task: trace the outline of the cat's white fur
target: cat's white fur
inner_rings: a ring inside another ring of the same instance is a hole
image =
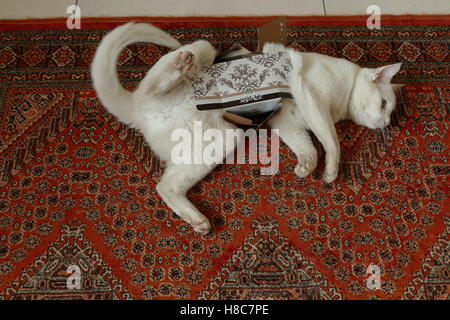
[[[323,177],[326,182],[331,182],[335,180],[338,174],[340,154],[340,146],[335,127],[336,122],[347,119],[352,120],[357,124],[373,129],[383,128],[390,124],[390,116],[396,105],[395,88],[391,83],[391,79],[400,69],[401,63],[375,68],[362,68],[347,60],[314,53],[302,53],[278,44],[269,43],[264,46],[264,52],[276,52],[285,51],[289,54],[292,66],[292,70],[289,76],[289,83],[295,103],[287,101],[279,113],[272,118],[269,123],[272,127],[279,128],[281,137],[296,154],[300,161],[295,170],[298,176],[303,177],[311,173],[317,165],[317,153],[306,130],[311,130],[322,144],[326,153],[325,166]]]
[[[225,137],[225,129],[236,127],[222,119],[222,111],[199,112],[193,103],[191,87],[188,80],[190,72],[195,72],[195,68],[203,64],[211,64],[216,54],[215,49],[206,41],[201,40],[181,47],[180,43],[168,34],[149,24],[139,24],[129,23],[115,29],[103,38],[94,57],[91,71],[94,88],[105,107],[121,121],[130,126],[137,129],[142,133],[152,149],[166,164],[166,169],[157,186],[157,190],[164,201],[176,214],[192,225],[195,231],[205,233],[210,230],[210,222],[186,197],[187,191],[203,178],[214,168],[216,164],[194,164],[190,165],[174,164],[171,159],[171,150],[177,143],[171,140],[171,135],[174,129],[183,128],[189,130],[192,137],[194,121],[202,121],[202,126],[204,130],[211,128],[222,130]],[[122,49],[133,42],[149,42],[175,49],[164,56],[150,69],[135,91],[131,93],[122,87],[117,76],[116,62]],[[193,56],[185,54],[190,52]]]
[[[91,70],[94,88],[105,107],[121,121],[141,132],[152,149],[166,164],[166,169],[157,186],[157,191],[168,206],[184,220],[191,224],[196,232],[207,233],[211,227],[209,221],[186,197],[187,191],[208,174],[217,164],[174,164],[171,159],[171,152],[176,143],[170,139],[173,130],[180,128],[193,131],[194,121],[201,121],[204,130],[211,128],[222,130],[226,137],[225,130],[236,126],[225,121],[220,110],[198,111],[193,101],[192,89],[189,82],[189,75],[203,64],[211,64],[216,54],[215,49],[207,42],[202,40],[183,46],[168,34],[151,25],[128,23],[113,30],[101,41],[94,58]],[[388,124],[390,113],[395,106],[395,97],[389,82],[399,68],[399,64],[378,69],[363,69],[343,59],[337,59],[315,54],[304,54],[288,49],[293,65],[290,83],[296,103],[286,98],[280,112],[270,119],[269,125],[280,130],[280,136],[297,155],[299,162],[295,171],[298,176],[303,177],[312,172],[317,162],[317,153],[306,130],[311,129],[317,136],[327,152],[324,179],[330,182],[336,178],[339,160],[339,145],[333,123],[343,119],[351,119],[359,124],[378,129]],[[175,49],[161,58],[150,70],[134,92],[126,91],[120,83],[117,75],[116,62],[122,49],[133,42],[149,42]],[[278,51],[287,49],[271,44],[265,47],[265,51]],[[381,96],[388,100],[386,111],[375,110],[381,105]],[[226,141],[225,145],[235,145],[239,141]]]

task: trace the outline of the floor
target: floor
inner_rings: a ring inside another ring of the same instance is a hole
[[[381,0],[301,0],[280,0],[276,1],[264,0],[259,0],[257,7],[253,1],[230,0],[226,1],[216,0],[187,0],[183,1],[175,0],[129,0],[125,6],[122,0],[44,0],[37,1],[20,0],[2,0],[0,6],[0,19],[46,18],[53,17],[67,17],[66,8],[77,1],[81,9],[81,14],[86,17],[109,16],[208,16],[289,15],[294,16],[319,15],[365,15],[368,7],[375,4],[379,6],[382,14],[450,14],[450,0],[399,0],[395,1]]]

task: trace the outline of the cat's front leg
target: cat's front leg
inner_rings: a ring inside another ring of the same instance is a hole
[[[323,178],[327,183],[331,183],[332,182],[337,178],[339,170],[340,152],[340,147],[338,142],[334,141],[328,143],[332,145],[327,148],[326,147],[325,170],[323,174]]]
[[[295,173],[298,177],[303,178],[313,172],[317,165],[317,151],[312,143],[311,138],[304,125],[301,120],[296,117],[295,112],[295,106],[293,102],[289,100],[284,100],[281,108],[268,122],[271,127],[275,129],[279,129],[279,134],[281,138],[290,148],[295,154],[297,156],[298,162],[294,170]]]
[[[334,123],[330,115],[326,111],[322,110],[322,112],[316,110],[315,114],[311,117],[309,117],[308,122],[310,128],[324,147],[325,153],[325,167],[323,175],[323,179],[328,183],[333,182],[338,176],[340,156],[340,147]]]
[[[295,168],[294,172],[298,177],[303,178],[307,176],[313,172],[317,165],[317,153],[316,149],[312,146],[312,149],[308,151],[309,155],[299,156],[298,164]]]
[[[333,181],[337,178],[340,158],[340,148],[334,122],[330,112],[329,102],[323,98],[320,90],[316,90],[317,83],[311,84],[304,80],[303,72],[301,72],[302,62],[298,54],[292,54],[291,57],[293,68],[290,78],[290,87],[296,106],[296,110],[301,120],[305,122],[305,126],[313,132],[321,143],[324,148],[326,153],[325,168],[323,175],[324,180],[329,183]]]
[[[321,91],[317,90],[317,83],[308,83],[304,78],[302,71],[302,63],[301,54],[289,51],[293,68],[289,82],[292,94],[296,105],[296,109],[300,119],[305,122],[305,126],[313,132],[324,147],[326,153],[325,166],[325,170],[323,176],[324,180],[329,183],[333,181],[337,178],[339,165],[340,153],[340,148],[334,122],[330,112],[330,107],[326,99],[323,99]]]
[[[323,179],[328,183],[332,182],[337,178],[339,169],[340,153],[340,147],[334,123],[331,118],[331,115],[329,115],[325,112],[321,113],[314,114],[314,120],[310,122],[310,127],[324,148],[325,152],[325,167],[323,175]]]
[[[324,180],[329,184],[337,178],[339,169],[340,153],[340,146],[336,131],[334,122],[329,112],[329,108],[321,107],[309,95],[308,104],[304,104],[304,109],[302,113],[308,126],[322,144],[326,153],[325,160],[325,169],[323,175]]]

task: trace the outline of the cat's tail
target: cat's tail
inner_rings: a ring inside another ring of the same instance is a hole
[[[132,93],[124,88],[121,84],[118,77],[116,66],[117,60],[121,52],[127,45],[137,42],[151,42],[155,44],[171,48],[177,48],[182,45],[167,33],[150,24],[142,23],[128,23],[118,27],[105,36],[102,40],[95,54],[91,68],[91,72],[93,84],[98,96],[105,107],[113,114],[126,124],[130,124],[133,111],[133,106]]]

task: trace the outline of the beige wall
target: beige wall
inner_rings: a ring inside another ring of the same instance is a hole
[[[258,15],[323,15],[323,7],[322,0],[79,0],[82,16],[86,17],[109,16],[222,16],[239,15],[243,16]],[[375,3],[380,6],[382,14],[450,14],[450,0],[324,0],[328,15],[364,15],[368,6]],[[0,19],[40,18],[47,17],[65,17],[67,5],[75,4],[75,0],[0,0]]]

